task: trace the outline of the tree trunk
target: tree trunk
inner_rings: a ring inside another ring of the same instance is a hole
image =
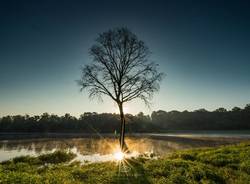
[[[126,151],[127,151],[127,147],[125,143],[125,118],[123,110],[123,105],[124,104],[120,103],[117,105],[119,106],[120,116],[121,123],[120,128],[120,139],[119,137],[120,148],[123,152]]]

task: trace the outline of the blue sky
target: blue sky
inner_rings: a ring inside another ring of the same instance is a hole
[[[151,59],[159,64],[162,72],[167,74],[161,85],[161,90],[154,96],[151,109],[147,109],[142,102],[136,101],[126,104],[127,112],[135,114],[141,111],[149,114],[153,110],[192,110],[202,108],[213,110],[219,107],[230,109],[235,106],[244,107],[245,104],[250,102],[250,15],[249,11],[250,5],[247,1],[182,1],[178,0],[166,1],[80,1],[72,0],[59,1],[54,0],[48,1],[11,1],[1,1],[0,12],[0,106],[0,116],[10,114],[39,114],[46,112],[62,115],[68,112],[77,116],[86,111],[107,112],[113,112],[117,111],[115,104],[108,98],[104,98],[104,102],[93,101],[88,99],[87,93],[81,93],[75,81],[80,78],[80,66],[91,61],[88,52],[98,34],[113,27],[126,26],[148,45],[152,52]]]

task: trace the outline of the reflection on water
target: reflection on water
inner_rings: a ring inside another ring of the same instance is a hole
[[[114,138],[70,138],[64,139],[58,138],[54,139],[50,138],[44,139],[36,139],[18,140],[14,140],[0,141],[0,161],[7,160],[17,156],[26,155],[31,155],[33,156],[45,153],[52,152],[56,150],[60,150],[71,151],[77,154],[77,159],[83,161],[89,161],[91,162],[112,160],[114,156],[114,151],[118,151],[119,145],[118,140]],[[219,138],[193,137],[166,136],[154,135],[156,136],[138,137],[131,137],[125,138],[129,148],[134,155],[141,153],[150,152],[154,153],[157,155],[163,155],[171,152],[177,150],[190,148],[197,147],[214,146],[239,142],[243,140],[240,138]]]

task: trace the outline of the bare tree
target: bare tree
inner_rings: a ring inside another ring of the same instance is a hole
[[[128,148],[127,147],[124,140],[125,132],[125,118],[123,108],[123,104],[136,98],[140,98],[148,105],[155,91],[159,90],[159,83],[162,78],[163,74],[157,71],[157,64],[149,61],[150,51],[143,41],[139,40],[136,35],[126,28],[116,28],[100,34],[96,40],[96,43],[90,48],[89,53],[93,60],[91,64],[84,65],[82,69],[82,77],[78,82],[81,87],[81,90],[88,89],[90,98],[95,97],[102,99],[102,95],[106,95],[112,98],[117,104],[119,108],[121,121],[120,134],[120,146],[123,151]]]

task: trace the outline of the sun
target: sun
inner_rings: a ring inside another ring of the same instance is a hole
[[[125,106],[124,104],[123,109],[124,114],[128,114],[130,111],[128,106],[126,104]],[[119,113],[119,109],[115,104],[115,111],[114,109],[115,113],[119,114],[120,112]]]
[[[124,106],[123,109],[123,110],[125,114],[129,113],[129,109],[128,106]]]
[[[125,158],[125,154],[123,152],[119,151],[117,152],[115,152],[114,155],[115,160],[120,161],[121,161]]]

